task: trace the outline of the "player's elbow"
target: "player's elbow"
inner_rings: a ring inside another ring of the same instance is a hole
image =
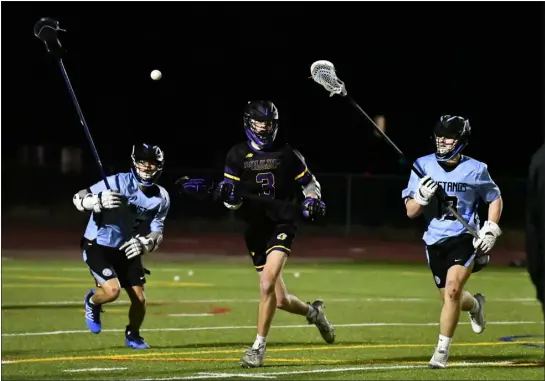
[[[423,208],[423,207],[412,199],[411,198],[407,198],[406,200],[405,198],[406,213],[408,218],[413,219],[417,218],[418,217],[422,214]]]
[[[94,202],[95,201],[90,198],[90,196],[94,196],[85,190],[80,191],[74,195],[72,200],[74,205],[78,211],[83,212],[87,212],[93,209]]]
[[[408,218],[413,219],[414,219],[420,216],[420,214],[419,213],[415,213],[415,212],[411,210],[407,210],[407,213],[406,214]]]

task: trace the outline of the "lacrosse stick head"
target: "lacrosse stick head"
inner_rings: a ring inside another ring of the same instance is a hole
[[[343,96],[347,95],[344,83],[337,77],[334,66],[331,62],[324,60],[320,60],[315,62],[311,65],[311,76],[313,80],[324,87],[330,94],[330,96],[337,94],[339,94]]]
[[[44,43],[48,52],[51,53],[57,52],[61,50],[62,46],[58,38],[58,32],[60,31],[65,32],[65,30],[61,29],[58,21],[52,18],[47,17],[43,17],[35,23],[34,30],[34,35]]]

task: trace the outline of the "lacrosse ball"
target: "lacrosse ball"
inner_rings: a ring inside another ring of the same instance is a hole
[[[300,273],[299,272],[295,272],[294,275],[294,277],[299,278],[300,277]]]
[[[180,276],[174,276],[174,281],[179,281],[180,280]]]
[[[153,70],[151,73],[151,77],[153,80],[157,80],[161,79],[162,75],[162,73],[158,70]]]
[[[194,272],[191,270],[188,271],[188,276],[193,276]]]

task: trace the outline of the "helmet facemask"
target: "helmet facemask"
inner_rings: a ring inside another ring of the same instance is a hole
[[[436,152],[438,156],[445,157],[450,156],[451,153],[455,150],[458,145],[459,140],[458,139],[450,138],[443,136],[439,136],[435,135],[436,145]]]
[[[275,140],[278,131],[279,119],[278,110],[272,101],[250,101],[245,108],[243,119],[246,136],[247,136],[251,143],[260,149],[266,149],[272,146]]]
[[[245,117],[245,126],[247,137],[259,147],[262,148],[268,146],[273,143],[276,137],[278,130],[278,121],[272,120],[261,121],[247,117]]]
[[[140,184],[144,186],[151,186],[157,181],[163,171],[164,161],[164,155],[160,148],[156,146],[150,146],[145,144],[141,147],[134,146],[132,156],[131,154],[132,166],[131,170],[134,175]]]
[[[468,121],[460,117],[445,115],[447,116],[442,116],[434,131],[435,146],[436,150],[435,155],[438,161],[442,162],[449,161],[459,154],[468,144],[467,138],[470,134],[471,128]]]
[[[135,162],[134,166],[137,174],[140,179],[144,182],[152,182],[158,171],[159,166],[155,163],[150,161],[142,160]]]

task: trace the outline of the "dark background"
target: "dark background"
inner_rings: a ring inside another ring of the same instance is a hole
[[[43,44],[32,34],[34,24],[41,16],[55,17],[66,31],[60,38],[68,53],[64,61],[99,152],[108,170],[127,170],[131,146],[136,141],[156,142],[164,149],[167,162],[163,183],[170,181],[181,168],[204,169],[221,167],[228,147],[244,139],[241,112],[249,99],[271,98],[279,108],[282,134],[304,154],[313,172],[383,175],[400,175],[393,191],[398,198],[409,172],[398,164],[395,152],[373,134],[373,128],[341,96],[330,98],[324,89],[309,78],[311,63],[322,58],[333,62],[351,94],[368,114],[386,116],[388,136],[411,158],[432,152],[429,136],[440,114],[454,114],[469,118],[474,130],[466,154],[487,163],[494,179],[525,178],[530,157],[543,140],[543,4],[538,2],[360,3],[312,2],[247,3],[181,2],[2,3],[2,163],[14,163],[21,145],[45,145],[48,162],[57,165],[60,148],[65,146],[80,147],[85,153],[83,187],[100,179],[79,121],[56,63],[46,54]],[[161,81],[151,81],[150,71],[160,69],[164,75]],[[72,195],[76,190],[56,180],[56,190],[63,189]],[[41,185],[53,180],[50,174],[39,180]],[[3,164],[3,179],[9,174]]]

